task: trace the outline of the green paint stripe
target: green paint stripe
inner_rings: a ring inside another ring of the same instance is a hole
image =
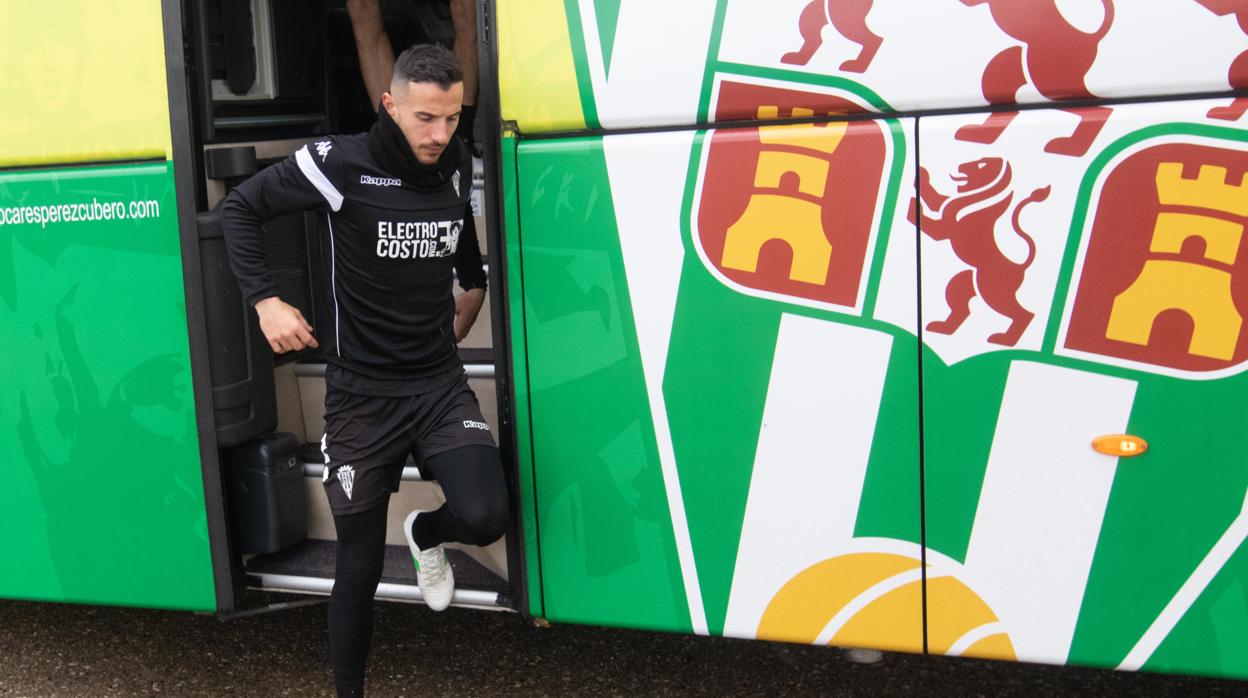
[[[577,0],[565,0],[565,9],[579,92],[587,128],[593,129],[602,128],[596,107],[593,83],[588,67],[588,57],[584,37],[584,30]]]
[[[537,617],[545,616],[542,582],[536,487],[536,477],[533,450],[524,294],[520,215],[518,199],[519,173],[516,154],[517,138],[504,137],[501,150],[503,176],[502,198],[504,217],[504,233],[508,264],[507,280],[513,369],[512,382],[515,409],[514,422],[522,520],[530,614]]]
[[[659,471],[656,478],[664,496],[661,501],[656,503],[656,508],[661,508],[664,521],[668,523],[664,530],[666,547],[667,567],[672,573],[669,580],[672,588],[672,597],[677,604],[676,613],[684,613],[670,630],[692,633],[692,616],[688,603],[688,594],[685,587],[681,561],[677,549],[674,520],[667,497],[667,484],[663,476],[661,461],[658,451],[658,441],[654,426],[655,418],[651,409],[650,388],[644,379],[645,371],[635,315],[632,305],[632,294],[625,265],[622,245],[619,240],[621,233],[617,222],[616,231],[616,254],[613,258],[613,270],[625,290],[620,300],[621,324],[632,331],[626,334],[629,354],[636,357],[636,372],[644,398],[640,406],[640,420],[647,428],[641,430],[646,452],[652,456],[652,462]],[[603,171],[606,176],[605,151],[600,149],[599,153],[603,160]],[[610,203],[614,207],[613,198]]]
[[[168,161],[150,162],[151,161],[131,164],[107,164],[88,166],[73,165],[61,168],[37,168],[0,171],[0,183],[19,181],[29,184],[44,181],[88,177],[108,177],[154,175],[161,175],[172,172],[172,163]]]
[[[534,460],[540,470],[537,492],[541,517],[542,569],[546,617],[560,621],[623,625],[689,632],[690,620],[646,391],[601,136],[522,143],[518,151],[524,233],[525,297]]]
[[[614,44],[621,7],[621,0],[594,0],[595,16],[604,67],[604,76],[609,78]]]
[[[692,214],[697,173],[708,132],[699,132],[694,136],[681,219],[682,238],[686,251],[672,328],[663,389],[699,584],[708,632],[717,636],[723,632],[764,406],[774,358],[775,342],[782,314],[795,306],[739,293],[712,276],[694,250]],[[728,353],[715,348],[740,342],[750,350]],[[802,308],[818,317],[827,318],[827,312]]]
[[[719,51],[721,47],[724,22],[727,9],[727,0],[718,0],[707,55],[706,66],[697,116],[699,123],[709,123],[710,100],[714,84]]]
[[[854,532],[855,537],[880,537],[908,541],[921,546],[919,466],[919,426],[917,337],[894,328],[889,363],[881,396]]]

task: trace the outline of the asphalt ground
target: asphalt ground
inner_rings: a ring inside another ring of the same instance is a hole
[[[420,605],[384,603],[378,605],[368,689],[371,696],[607,696],[898,695],[1023,696],[1049,695],[1248,696],[1248,682],[920,656],[888,653],[878,665],[850,664],[840,651],[824,648],[569,625],[538,628],[514,614],[452,609],[437,614]],[[0,696],[330,696],[324,604],[222,622],[214,617],[179,612],[0,601]],[[252,605],[288,601],[292,597],[249,593],[243,600]]]

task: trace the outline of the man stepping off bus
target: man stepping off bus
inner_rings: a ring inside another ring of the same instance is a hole
[[[468,333],[483,304],[486,281],[469,202],[472,185],[471,153],[454,134],[462,110],[463,72],[456,55],[437,45],[417,45],[399,55],[376,123],[367,134],[328,137],[306,147],[241,184],[223,202],[223,224],[232,266],[246,301],[255,307],[263,333],[276,354],[324,344],[326,390],[323,482],[337,530],[336,573],[329,606],[331,657],[339,696],[362,695],[372,624],[372,602],[383,568],[388,502],[410,453],[441,486],[447,503],[433,512],[413,511],[404,524],[421,592],[430,609],[443,610],[453,598],[454,580],[442,543],[488,544],[502,536],[508,519],[508,499],[498,449],[467,381],[455,344]],[[329,312],[316,334],[299,310],[281,300],[267,269],[260,225],[265,220],[303,210],[322,211],[329,258],[322,284]],[[453,270],[464,293],[452,294]]]

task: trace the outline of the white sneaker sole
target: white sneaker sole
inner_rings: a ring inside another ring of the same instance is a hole
[[[404,520],[404,533],[414,565],[417,569],[418,580],[423,600],[430,609],[436,611],[442,611],[449,606],[454,594],[454,583],[453,570],[448,566],[446,582],[441,589],[430,589],[420,582],[421,574],[415,562],[420,557],[420,550],[416,544],[412,535],[412,525],[416,516],[425,511],[417,509],[412,511]]]

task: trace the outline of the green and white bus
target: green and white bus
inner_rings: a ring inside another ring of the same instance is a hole
[[[510,610],[534,619],[925,653],[1248,678],[1248,458],[1243,450],[1248,396],[1248,179],[1248,0],[681,0],[483,0],[478,4],[482,157],[474,195],[491,279],[487,313],[460,349],[503,454],[516,515],[499,544],[456,551],[457,606]],[[214,206],[241,179],[323,134],[367,129],[371,118],[343,0],[63,0],[52,4],[0,2],[0,522],[0,598],[184,609],[227,617],[246,613],[243,588],[325,595],[332,586],[333,534],[314,448],[323,430],[324,364],[314,350],[275,359],[259,339],[226,266]],[[300,214],[268,224],[265,238],[283,296],[317,318],[323,220]],[[420,601],[397,523],[408,510],[441,496],[413,465],[392,505],[392,545],[378,599]],[[388,0],[383,7],[392,43],[451,40],[449,11],[438,0]]]

